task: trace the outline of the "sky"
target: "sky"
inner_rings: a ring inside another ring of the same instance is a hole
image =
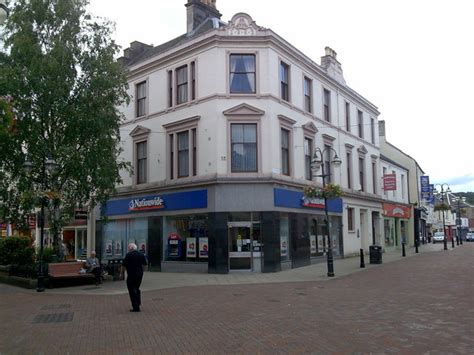
[[[326,46],[333,48],[342,67],[347,85],[377,106],[380,112],[379,119],[386,122],[386,136],[388,141],[416,160],[432,183],[447,183],[453,192],[474,191],[474,118],[473,114],[474,52],[474,22],[472,18],[474,11],[474,0],[329,0],[216,0],[216,6],[222,15],[222,20],[227,22],[238,12],[248,13],[258,25],[272,30],[318,64]],[[134,40],[157,46],[186,32],[186,0],[91,0],[89,11],[94,15],[108,18],[116,23],[115,41],[125,49]]]

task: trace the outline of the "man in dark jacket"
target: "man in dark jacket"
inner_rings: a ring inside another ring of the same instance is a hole
[[[133,243],[128,244],[128,252],[123,262],[122,273],[121,271],[122,277],[125,268],[127,272],[127,281],[126,281],[129,294],[132,306],[131,312],[140,312],[141,299],[141,295],[140,286],[142,281],[143,275],[143,266],[148,264],[144,254],[137,251],[137,245]]]

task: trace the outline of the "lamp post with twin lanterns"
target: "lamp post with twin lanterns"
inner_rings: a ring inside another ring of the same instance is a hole
[[[463,245],[462,234],[462,229],[461,210],[461,206],[460,208],[461,201],[464,205],[466,198],[464,197],[456,197],[457,207],[457,217],[456,221],[457,229],[457,240],[456,244],[459,245]]]
[[[40,215],[38,219],[40,230],[40,240],[39,265],[37,279],[37,292],[43,292],[45,289],[44,283],[43,262],[44,236],[45,214],[45,208],[48,203],[48,197],[45,195],[48,191],[48,185],[49,175],[53,172],[56,167],[56,164],[54,160],[48,158],[43,160],[37,177],[35,177],[35,170],[32,161],[25,161],[23,165],[24,169],[31,177],[34,187],[40,194]]]
[[[442,183],[444,184],[436,184],[434,185],[434,189],[435,193],[440,194],[440,196],[442,203],[441,207],[442,211],[443,231],[444,240],[443,238],[444,247],[444,250],[447,250],[447,240],[446,236],[445,217],[445,198],[447,194],[451,192],[451,191],[448,184],[446,183]],[[437,187],[438,185],[440,188],[440,192],[436,189]],[[452,247],[454,248],[454,241],[453,239]]]
[[[319,147],[315,148],[311,162],[311,166],[317,170],[321,169],[321,175],[314,175],[317,177],[321,177],[323,184],[323,191],[326,186],[326,178],[331,176],[330,166],[328,172],[325,171],[325,164],[329,163],[335,166],[340,166],[342,162],[338,156],[336,151],[331,147],[325,147],[322,151]],[[324,207],[326,223],[326,229],[328,242],[327,263],[327,270],[328,268],[327,276],[331,277],[335,276],[334,271],[334,266],[332,248],[332,240],[330,234],[330,222],[328,214],[327,199],[326,195],[324,195]],[[327,152],[330,156],[324,160],[324,155]],[[331,160],[330,155],[333,154],[333,158]]]

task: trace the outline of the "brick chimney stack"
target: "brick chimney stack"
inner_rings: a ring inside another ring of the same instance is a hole
[[[189,0],[185,6],[187,7],[187,32],[188,34],[195,30],[198,26],[205,22],[207,18],[215,18],[220,19],[222,15],[220,13],[216,8],[216,0]]]

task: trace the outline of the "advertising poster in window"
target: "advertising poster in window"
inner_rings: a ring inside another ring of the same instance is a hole
[[[287,256],[288,254],[288,238],[286,237],[282,237],[281,236],[280,241],[281,256]]]
[[[182,240],[180,236],[176,233],[170,233],[168,237],[168,256],[171,257],[181,257],[182,249]]]
[[[202,258],[208,258],[208,238],[206,237],[201,237],[203,238],[199,238],[199,257]]]
[[[310,252],[313,254],[317,252],[317,246],[316,235],[310,235]]]
[[[322,235],[318,235],[317,237],[318,243],[317,241],[318,249],[320,252],[325,251],[325,243],[324,238],[326,238]]]
[[[186,256],[189,258],[195,258],[196,256],[196,238],[192,237],[186,239]]]
[[[113,253],[117,256],[122,256],[122,245],[121,241],[116,241],[115,244],[115,253]]]
[[[113,252],[113,249],[112,244],[113,246],[112,240],[108,240],[106,241],[106,245],[105,252],[106,256],[112,256]]]

